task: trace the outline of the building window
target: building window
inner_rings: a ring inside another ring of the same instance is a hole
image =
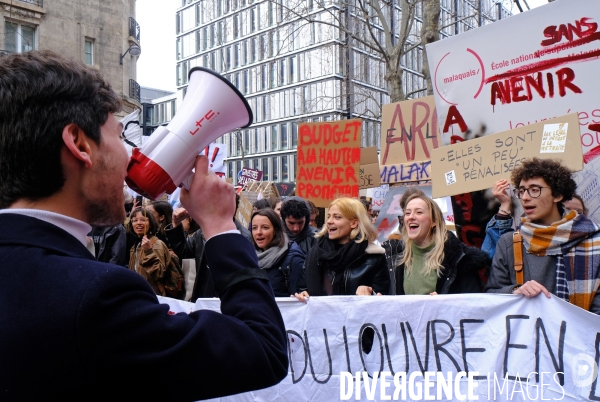
[[[250,26],[251,32],[255,32],[256,30],[257,25],[256,22],[256,7],[253,7],[250,11]]]
[[[278,135],[278,126],[276,125],[271,127],[271,151],[277,151],[278,149],[277,145]]]
[[[273,167],[272,170],[272,178],[271,180],[275,182],[279,181],[278,166],[278,162],[279,158],[278,157],[274,157],[272,160]]]
[[[289,181],[288,162],[288,156],[286,155],[284,156],[282,156],[282,162],[281,166],[282,174],[282,180],[283,182],[287,182]]]
[[[281,149],[283,150],[287,150],[288,148],[288,144],[287,127],[287,123],[286,125],[285,123],[281,125]]]
[[[89,39],[86,39],[85,42],[84,55],[85,63],[89,65],[93,65],[94,61],[93,52],[94,48],[94,44],[93,40]]]
[[[292,122],[292,147],[293,149],[297,148],[298,130],[298,125],[296,122]]]
[[[11,22],[5,20],[5,42],[4,49],[10,52],[21,53],[33,50],[36,48],[35,37],[35,27]]]
[[[262,169],[263,175],[262,180],[264,181],[268,181],[270,180],[269,175],[268,162],[268,158],[263,158],[262,161]]]

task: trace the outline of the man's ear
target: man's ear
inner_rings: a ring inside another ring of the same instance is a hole
[[[90,140],[79,126],[73,123],[71,123],[63,128],[62,137],[64,143],[70,153],[77,159],[83,162],[88,169],[92,166]]]
[[[563,195],[559,195],[555,197],[554,198],[553,200],[555,203],[562,202],[564,198]]]

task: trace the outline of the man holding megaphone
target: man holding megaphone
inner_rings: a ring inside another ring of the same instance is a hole
[[[288,363],[285,328],[266,275],[258,267],[256,255],[250,243],[236,231],[232,218],[235,206],[234,189],[207,169],[207,157],[198,157],[193,165],[196,172],[181,195],[181,202],[202,228],[207,241],[206,253],[223,314],[207,311],[168,315],[168,306],[159,304],[149,284],[139,275],[121,267],[96,261],[85,246],[91,225],[114,225],[124,220],[122,185],[129,159],[120,139],[122,127],[113,114],[120,109],[120,100],[96,69],[48,51],[0,56],[0,226],[0,339],[0,395],[2,400],[194,400],[217,397],[272,386],[286,376]]]

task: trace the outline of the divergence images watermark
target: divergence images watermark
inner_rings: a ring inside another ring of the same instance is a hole
[[[340,400],[361,400],[364,392],[365,400],[404,400],[408,398],[412,400],[438,400],[442,399],[459,400],[479,400],[479,396],[487,396],[487,400],[496,400],[498,396],[503,395],[509,400],[562,400],[565,395],[563,386],[564,382],[564,372],[531,372],[525,378],[519,375],[509,378],[508,372],[504,377],[498,377],[496,373],[487,373],[487,377],[481,377],[478,372],[460,372],[456,373],[426,372],[415,371],[408,375],[404,372],[398,372],[393,375],[388,371],[374,372],[372,376],[365,372],[361,371],[354,374],[346,371],[340,373]],[[572,383],[579,388],[584,388],[593,384],[598,375],[598,365],[590,355],[579,353],[572,358]],[[556,389],[551,393],[544,394],[545,387],[548,388],[552,383],[556,384],[561,394],[558,399]],[[487,385],[487,392],[477,392],[477,387]],[[480,381],[481,378],[486,378],[488,381]],[[466,390],[464,385],[466,379]]]

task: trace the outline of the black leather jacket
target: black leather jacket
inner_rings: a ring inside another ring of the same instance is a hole
[[[370,243],[364,253],[348,265],[344,270],[343,287],[342,295],[356,295],[357,288],[362,285],[372,287],[375,293],[380,293],[388,296],[390,288],[390,277],[388,273],[385,255],[385,250],[380,246]],[[308,267],[306,269],[315,269],[319,267]],[[325,290],[321,294],[326,295]],[[317,271],[315,274],[320,275]]]

